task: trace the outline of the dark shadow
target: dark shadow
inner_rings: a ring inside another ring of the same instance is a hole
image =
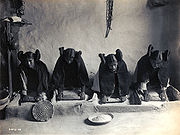
[[[84,101],[80,99],[78,99],[72,98],[74,99],[68,98],[64,98],[61,100],[59,101]]]
[[[109,101],[106,103],[123,103],[125,101]]]
[[[167,7],[163,11],[163,25],[162,27],[163,31],[160,38],[160,46],[163,50],[170,49],[169,68],[170,84],[180,90],[180,58],[178,53],[179,39],[180,41],[179,34],[180,31],[179,26],[180,8],[180,1],[178,0],[171,0],[171,1]]]
[[[180,55],[178,51],[179,49],[179,39],[180,41],[179,35],[180,31],[179,27],[180,9],[180,1],[178,0],[169,0],[169,3],[164,6],[162,6],[151,8],[149,6],[149,1],[151,1],[152,0],[148,0],[147,3],[147,10],[150,10],[151,31],[151,41],[148,41],[153,45],[155,49],[159,49],[163,51],[168,49],[169,51],[170,49],[169,66],[169,70],[170,84],[172,85],[179,90],[180,90],[180,56],[179,58]]]
[[[6,113],[5,109],[7,109],[5,108],[1,110],[0,111],[0,120],[5,120],[6,116],[6,115],[5,111]]]
[[[99,104],[104,105],[102,104],[106,104],[119,103],[123,103],[123,101],[108,101],[105,103],[99,102]]]
[[[34,122],[39,122],[37,121],[33,118],[32,111],[33,105],[29,112],[27,117],[26,120]]]

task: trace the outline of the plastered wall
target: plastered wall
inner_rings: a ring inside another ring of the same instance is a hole
[[[58,48],[63,46],[66,48],[70,47],[83,51],[82,57],[83,57],[88,70],[89,74],[94,73],[97,71],[100,61],[98,55],[101,51],[106,54],[110,53],[114,53],[117,48],[121,49],[128,67],[129,71],[133,73],[135,69],[136,63],[140,57],[146,53],[148,45],[152,43],[156,49],[169,49],[171,52],[170,62],[171,70],[170,74],[172,83],[176,86],[180,88],[180,70],[179,72],[180,64],[180,36],[179,32],[180,26],[180,0],[171,0],[167,6],[151,9],[147,7],[147,0],[114,0],[114,5],[112,25],[112,31],[110,31],[108,38],[104,38],[106,29],[105,14],[106,0],[25,0],[25,13],[24,18],[33,23],[33,25],[20,28],[19,36],[20,50],[27,51],[34,51],[38,48],[41,52],[42,57],[41,58],[47,65],[50,72],[52,72],[56,61],[59,56],[59,52]],[[1,16],[7,16],[8,14],[3,6],[3,0],[1,0],[1,7],[0,11],[2,12]]]

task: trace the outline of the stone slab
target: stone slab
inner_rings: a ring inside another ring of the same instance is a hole
[[[52,103],[54,106],[54,114],[55,116],[62,115],[68,116],[69,115],[81,115],[86,114],[88,115],[97,112],[110,112],[115,113],[134,112],[139,112],[156,111],[160,111],[168,108],[180,106],[180,102],[179,101],[175,102],[164,102],[158,101],[142,102],[142,105],[129,105],[129,101],[128,100],[124,101],[126,102],[120,103],[116,101],[104,104],[98,104],[98,103],[97,99],[94,99],[89,101],[79,100],[67,100],[57,101],[59,102],[53,101]],[[32,118],[31,109],[34,104],[35,103],[22,103],[20,107],[18,104],[19,95],[7,106],[6,111],[6,119],[13,117],[17,117],[23,119],[29,120],[33,120]]]

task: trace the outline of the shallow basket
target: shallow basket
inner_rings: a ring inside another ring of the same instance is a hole
[[[54,109],[54,108],[51,102],[46,100],[47,101],[41,101],[36,103],[32,108],[32,114],[33,118],[37,121],[43,122],[47,121],[51,118],[53,117]]]
[[[110,113],[96,113],[92,115],[91,115],[87,118],[89,121],[95,125],[99,125],[108,123],[112,120],[114,116]],[[102,120],[99,119],[99,120],[95,118],[99,118],[97,117],[102,117],[103,118],[104,116],[104,119]]]

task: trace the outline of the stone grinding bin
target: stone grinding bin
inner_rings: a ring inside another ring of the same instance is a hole
[[[10,98],[9,99],[10,96],[8,91],[6,90],[0,90],[0,119],[4,119],[5,117],[5,109],[8,104],[9,104]]]

